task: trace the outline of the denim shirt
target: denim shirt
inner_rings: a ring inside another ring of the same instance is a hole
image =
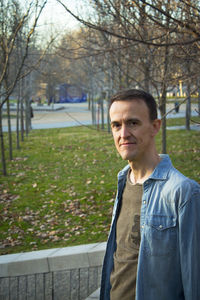
[[[136,300],[200,300],[200,191],[200,185],[194,181],[186,177],[173,167],[170,159],[168,155],[161,155],[162,159],[148,179],[143,183],[143,193],[141,207],[141,218],[140,222],[141,238],[138,262],[136,288]],[[116,249],[116,226],[117,218],[119,214],[123,191],[129,166],[126,166],[118,175],[118,189],[113,211],[112,222],[103,264],[100,300],[110,300],[110,276],[113,266],[113,255]]]

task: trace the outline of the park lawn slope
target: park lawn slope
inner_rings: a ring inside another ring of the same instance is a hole
[[[8,163],[8,177],[1,176],[0,183],[1,194],[0,201],[0,254],[12,253],[83,244],[101,242],[107,239],[111,218],[112,208],[116,191],[116,179],[118,171],[127,163],[121,160],[114,147],[112,135],[105,132],[96,131],[91,127],[75,127],[68,128],[32,131],[29,136],[21,146],[21,150],[13,152],[15,159]],[[200,147],[199,131],[174,130],[167,133],[167,148],[173,163],[183,174],[199,181],[200,165],[199,151]],[[161,150],[161,135],[159,134],[156,140],[158,150]]]

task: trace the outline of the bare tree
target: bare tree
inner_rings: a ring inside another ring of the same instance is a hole
[[[46,4],[47,0],[40,2],[39,0],[35,1],[30,1],[27,6],[24,10],[20,9],[20,5],[18,1],[9,1],[1,0],[0,3],[0,24],[1,28],[0,37],[0,54],[1,58],[0,69],[0,89],[1,93],[0,112],[0,126],[1,148],[1,154],[2,166],[3,174],[6,175],[6,165],[4,143],[2,123],[2,111],[3,107],[7,102],[7,107],[9,107],[9,98],[13,91],[16,85],[20,78],[26,76],[23,73],[23,68],[26,60],[28,56],[28,52],[32,37],[36,28],[37,23],[43,9]],[[11,74],[13,54],[17,46],[17,39],[21,36],[23,36],[23,52],[22,56],[18,59],[18,63],[15,72]],[[32,17],[34,12],[34,18]]]
[[[186,48],[191,49],[195,47],[198,54],[200,49],[200,34],[199,30],[200,22],[200,13],[199,2],[196,0],[185,1],[159,0],[138,0],[134,1],[124,0],[104,0],[86,1],[92,8],[93,16],[81,18],[81,14],[77,14],[71,11],[64,0],[57,0],[64,8],[69,13],[83,25],[95,31],[101,32],[106,37],[110,36],[110,43],[109,58],[112,63],[112,71],[110,71],[116,85],[115,68],[119,79],[118,89],[123,81],[133,86],[138,86],[147,90],[151,87],[151,92],[157,93],[163,121],[162,133],[163,137],[163,152],[166,152],[166,95],[169,87],[177,85],[178,80],[184,79],[188,87],[188,93],[190,93],[190,86],[188,85],[191,79],[191,59],[186,72],[183,67],[188,59],[185,55],[181,63],[176,57],[181,48]],[[187,97],[187,119],[190,119],[190,98]],[[159,61],[158,53],[161,54],[162,61],[159,66]],[[106,47],[102,47],[104,53],[106,53]],[[196,77],[195,82],[199,76],[197,72]],[[127,60],[129,65],[125,68]]]

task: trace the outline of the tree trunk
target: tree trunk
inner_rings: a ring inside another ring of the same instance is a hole
[[[10,110],[10,106],[9,97],[6,102],[7,106],[7,110],[8,126],[8,132],[9,148],[9,159],[12,160],[13,158],[12,140],[12,136],[11,123]]]
[[[19,82],[18,93],[17,105],[16,120],[16,142],[17,148],[19,151],[20,147],[20,143],[19,132],[19,128],[20,112],[20,84]]]
[[[189,76],[189,78],[187,84],[187,90],[186,94],[187,98],[186,107],[186,130],[190,130],[190,126],[191,112],[191,90],[190,73],[191,73],[190,70],[190,62],[189,57],[186,62],[187,71]]]
[[[191,91],[190,87],[190,83],[188,83],[187,88],[187,95],[186,110],[186,130],[190,130],[190,126],[191,110],[191,94],[190,96]]]
[[[169,38],[168,33],[167,33],[165,38],[166,44],[164,51],[164,70],[162,87],[161,106],[162,124],[162,153],[165,154],[167,153],[167,144],[166,137],[167,139],[166,126],[166,105],[167,87],[167,83],[168,85],[167,79],[169,63],[169,48],[168,44]],[[167,18],[166,21],[166,26],[169,30],[169,18]],[[170,3],[170,1],[167,2],[166,10],[168,13],[168,6]]]
[[[200,117],[200,78],[198,78],[197,81],[196,85],[197,83],[197,90],[198,96],[197,100],[198,102],[197,111]]]
[[[110,103],[111,93],[113,93],[113,75],[112,77],[113,71],[113,63],[111,63],[111,65],[108,75],[108,86],[109,88],[107,96],[107,126],[108,130],[107,130],[109,134],[111,132],[110,119],[109,111]]]
[[[21,92],[22,90],[20,101],[20,117],[21,133],[21,141],[24,141],[24,106],[23,104],[24,100],[23,87],[24,89],[23,82],[23,78],[22,80],[22,88]]]
[[[96,125],[96,109],[94,99],[93,94],[92,92],[91,102],[92,106],[91,104],[92,119],[92,125]]]
[[[160,112],[161,112],[162,125],[161,129],[162,135],[162,150],[161,150],[163,154],[166,154],[167,153],[166,136],[166,115],[165,117],[166,111],[166,89],[165,87],[162,93],[161,100]]]
[[[25,130],[26,136],[28,136],[29,130],[29,115],[28,117],[29,112],[28,101],[27,96],[25,99]]]
[[[91,107],[92,121],[92,125],[96,125],[96,111],[94,99],[93,86],[93,79],[91,82]]]
[[[104,127],[104,97],[103,97],[100,102],[101,112],[101,128],[103,131]]]
[[[121,51],[120,46],[121,48],[121,42],[119,38],[118,40],[118,47],[119,49],[117,53],[118,62],[117,60],[118,68],[118,83],[119,89],[122,89],[123,88],[122,83],[122,73],[121,58]]]
[[[148,64],[149,64],[148,60],[147,58],[146,63],[144,67],[144,77],[145,75],[144,80],[145,91],[148,92],[149,92],[150,78],[150,73]]]
[[[31,105],[30,101],[28,97],[26,97],[25,104],[26,102],[25,113],[25,118],[26,132],[26,136],[28,136],[28,134],[31,128]]]
[[[198,113],[200,116],[200,88],[199,86],[198,93]]]
[[[143,45],[143,55],[144,57],[142,58],[143,64],[144,82],[144,88],[146,92],[149,92],[150,80],[150,53],[148,45]],[[142,2],[141,0],[140,18],[140,25],[142,37],[143,40],[148,40],[148,33],[146,21],[146,5],[143,0]]]
[[[89,110],[91,110],[91,100],[90,91],[87,95],[88,109]]]
[[[3,175],[6,176],[7,174],[6,166],[5,151],[4,140],[3,131],[2,116],[2,106],[0,106],[0,134],[1,154],[2,170]]]
[[[110,120],[109,111],[109,107],[110,101],[109,103],[110,99],[109,101],[110,97],[110,93],[109,93],[107,101],[107,130],[109,134],[111,131]]]

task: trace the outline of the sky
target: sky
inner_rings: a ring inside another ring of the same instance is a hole
[[[42,13],[39,23],[40,27],[44,27],[45,30],[45,26],[52,26],[59,29],[60,30],[67,29],[71,30],[77,28],[79,24],[64,8],[62,5],[55,0],[48,0],[48,1]],[[80,7],[82,1],[80,0],[64,0],[65,5],[74,12]]]
[[[44,8],[40,16],[39,20],[37,24],[37,29],[36,29],[38,36],[38,44],[46,44],[52,37],[56,37],[58,39],[63,37],[63,33],[70,32],[78,28],[79,28],[80,24],[74,17],[70,15],[60,3],[56,0],[47,0],[47,3]],[[92,12],[91,11],[90,5],[86,5],[87,0],[62,0],[65,5],[75,14],[80,15],[78,16],[88,15],[88,12]],[[29,0],[18,0],[25,9],[30,4]],[[34,4],[34,0],[33,1]]]

